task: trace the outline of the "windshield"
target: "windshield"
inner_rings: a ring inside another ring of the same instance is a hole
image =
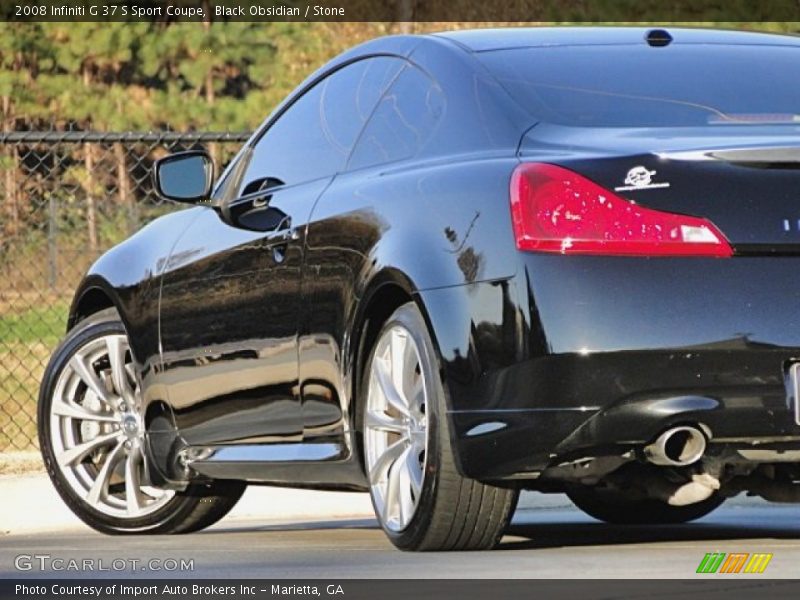
[[[643,44],[520,48],[484,52],[477,55],[513,97],[539,120],[569,126],[602,127],[640,127],[721,126],[759,124],[800,124],[800,46],[673,45],[663,48],[654,48]]]

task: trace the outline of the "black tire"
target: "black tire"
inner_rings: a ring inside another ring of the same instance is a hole
[[[628,525],[657,525],[686,523],[704,517],[722,504],[725,498],[716,493],[704,501],[684,506],[673,506],[656,499],[629,499],[623,493],[591,488],[569,491],[570,500],[582,511],[595,519],[613,524]]]
[[[384,332],[398,325],[406,330],[416,343],[428,398],[427,421],[427,446],[423,483],[414,514],[407,526],[401,531],[392,530],[381,520],[374,492],[371,495],[378,519],[387,536],[398,549],[409,551],[446,551],[491,549],[499,542],[516,507],[518,489],[490,485],[465,477],[458,472],[451,444],[450,428],[446,416],[446,395],[441,378],[441,365],[422,315],[414,303],[409,302],[396,310],[389,318],[376,339],[380,339]],[[366,405],[370,373],[378,344],[374,344],[366,363],[360,388],[361,428],[365,431]]]
[[[107,309],[90,316],[71,330],[54,352],[45,371],[40,389],[38,408],[38,431],[40,448],[46,469],[58,493],[76,516],[93,529],[108,534],[146,534],[187,533],[205,528],[223,518],[237,502],[245,490],[247,484],[236,481],[217,481],[207,484],[190,486],[187,490],[175,493],[167,502],[149,514],[137,517],[122,517],[109,515],[92,506],[70,483],[58,463],[57,449],[53,448],[51,430],[51,409],[58,379],[64,368],[79,349],[100,338],[113,335],[127,335],[117,312],[113,309]],[[79,460],[81,464],[86,463],[88,456]],[[90,464],[86,469],[94,469]]]

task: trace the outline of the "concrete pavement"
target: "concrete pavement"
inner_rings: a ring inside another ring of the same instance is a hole
[[[51,484],[46,474],[0,476],[0,493],[3,509],[0,513],[0,535],[14,535],[39,532],[85,530],[86,526],[67,508]],[[287,488],[275,488],[251,486],[227,518],[235,520],[252,518],[265,520],[302,518],[317,519],[348,517],[368,517],[372,515],[372,509],[368,494],[304,491]]]
[[[225,521],[262,520],[266,525],[275,521],[298,520],[322,520],[344,518],[371,518],[374,512],[367,493],[329,492],[260,486],[250,486]],[[43,472],[25,475],[10,475],[0,476],[0,493],[3,509],[0,513],[0,535],[14,535],[39,532],[85,530],[86,526],[67,508]],[[572,504],[565,496],[524,493],[519,504],[520,511],[535,508],[571,508]]]
[[[108,537],[89,530],[68,512],[43,475],[0,477],[0,531],[0,577],[86,576],[85,572],[56,571],[35,565],[30,571],[20,571],[14,566],[19,555],[97,561],[119,559],[136,562],[136,569],[92,573],[94,577],[288,578],[578,578],[654,578],[723,577],[727,575],[695,575],[695,570],[706,552],[768,552],[774,555],[765,573],[749,578],[797,578],[800,574],[800,506],[774,505],[751,498],[735,498],[704,519],[689,525],[666,527],[621,527],[598,523],[575,509],[564,496],[525,493],[511,527],[497,550],[491,552],[410,554],[396,551],[375,524],[367,494],[304,491],[279,488],[251,487],[231,514],[209,530],[188,536],[156,536]],[[147,567],[151,560],[184,559],[193,562],[191,571],[169,572]]]

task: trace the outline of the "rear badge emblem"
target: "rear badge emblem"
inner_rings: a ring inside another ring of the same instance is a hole
[[[614,188],[615,191],[626,191],[652,189],[665,188],[671,187],[668,182],[652,182],[653,177],[657,172],[654,170],[649,170],[643,166],[636,166],[629,170],[622,186]]]

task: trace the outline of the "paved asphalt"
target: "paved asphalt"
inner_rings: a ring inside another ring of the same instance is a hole
[[[103,559],[107,567],[112,559],[137,559],[141,565],[152,559],[194,559],[194,571],[179,575],[191,578],[569,578],[581,577],[676,578],[697,577],[695,570],[706,552],[769,552],[775,555],[762,577],[797,578],[800,574],[800,507],[792,505],[772,505],[756,500],[737,498],[702,520],[688,525],[667,527],[611,526],[591,520],[565,502],[548,502],[544,507],[520,510],[498,549],[489,552],[410,554],[394,550],[371,518],[308,521],[276,522],[267,525],[251,518],[229,518],[208,531],[186,536],[106,537],[87,530],[25,534],[0,537],[0,577],[84,576],[88,573],[21,571],[13,569],[16,555],[47,555],[53,558]],[[156,577],[176,574],[150,571],[134,573],[139,577]],[[119,573],[107,572],[98,576],[131,576],[129,569]]]

